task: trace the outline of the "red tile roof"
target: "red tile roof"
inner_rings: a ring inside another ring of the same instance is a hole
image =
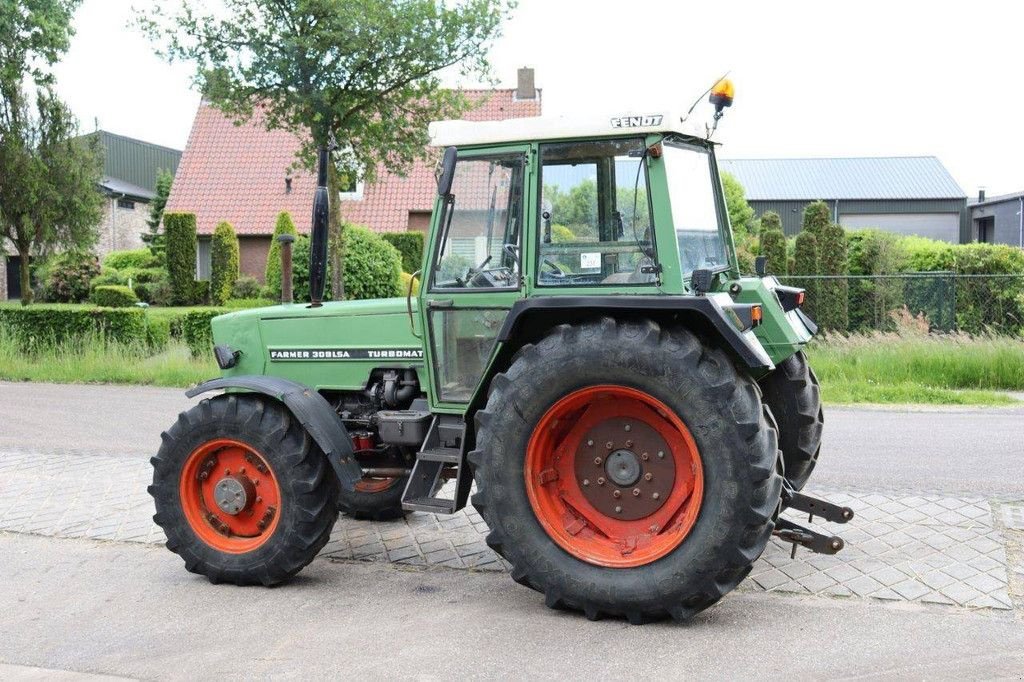
[[[217,224],[224,220],[230,221],[239,235],[270,235],[279,211],[289,211],[299,232],[309,232],[316,177],[301,169],[291,171],[291,191],[287,193],[285,180],[300,144],[296,136],[288,132],[266,130],[258,116],[248,123],[237,125],[212,106],[202,102],[196,115],[187,145],[178,168],[166,210],[196,213],[199,235],[212,234]],[[379,173],[377,181],[365,187],[361,199],[343,199],[341,207],[343,219],[381,232],[407,230],[410,211],[428,211],[432,209],[435,190],[432,166],[420,161],[403,177],[388,173]],[[500,120],[541,115],[541,100],[517,100],[512,89],[465,91],[469,97],[487,97],[482,106],[464,115],[467,120]]]

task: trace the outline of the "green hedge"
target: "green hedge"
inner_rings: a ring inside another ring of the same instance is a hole
[[[197,357],[209,354],[212,350],[213,340],[210,321],[215,317],[231,311],[224,308],[199,308],[186,313],[180,320],[181,336],[193,355]]]
[[[147,316],[146,321],[146,343],[149,348],[154,351],[163,351],[168,345],[171,337],[170,330],[170,320],[166,318]]]
[[[401,258],[398,252],[378,234],[359,226],[345,225],[343,229],[345,294],[349,300],[383,298],[405,296],[401,285]],[[308,235],[301,235],[294,244],[293,257],[294,297],[296,302],[309,301],[309,260],[310,240]],[[325,298],[330,299],[332,277],[329,266],[326,275]]]
[[[138,269],[142,269],[155,268],[159,266],[159,259],[147,248],[133,250],[117,251],[112,252],[106,255],[103,260],[103,267],[118,270],[123,270],[131,268]]]
[[[180,305],[190,305],[200,300],[204,300],[205,296],[199,297],[200,290],[195,283],[195,270],[197,246],[196,215],[189,213],[174,212],[163,214],[166,239],[166,261],[174,303]],[[208,284],[204,282],[207,292]]]
[[[848,251],[845,231],[840,225],[831,223],[822,228],[818,238],[819,266],[822,274],[836,277],[819,282],[818,290],[817,321],[822,328],[829,330],[846,331],[849,326],[848,306],[849,302],[849,283],[845,276],[849,274]]]
[[[217,227],[212,238],[211,251],[211,273],[210,292],[211,302],[215,305],[222,305],[231,296],[234,285],[239,276],[240,254],[239,242],[234,230],[230,223],[223,221]]]
[[[265,285],[272,292],[272,296],[279,299],[281,294],[281,269],[280,252],[281,246],[276,237],[284,234],[289,234],[297,237],[298,234],[289,212],[281,212],[277,217],[265,269]],[[293,260],[300,255],[297,244],[293,243]],[[308,245],[307,245],[305,257],[308,263]]]
[[[381,233],[381,237],[398,250],[402,260],[402,271],[412,273],[420,270],[422,266],[424,247],[424,234],[416,231]]]
[[[126,286],[114,285],[103,285],[95,287],[90,298],[92,302],[98,306],[116,308],[130,307],[139,302],[138,298],[132,289]]]
[[[137,308],[103,308],[88,306],[71,306],[39,304],[27,307],[0,307],[0,327],[17,342],[22,350],[29,352],[43,347],[75,342],[91,336],[99,336],[108,341],[129,345],[145,343],[147,338],[147,318],[144,310]]]
[[[782,228],[781,218],[776,212],[768,211],[763,214],[761,218],[760,243],[760,254],[767,257],[767,273],[774,275],[782,276],[786,274],[788,265],[786,247],[786,240]]]
[[[795,238],[793,275],[819,275],[820,271],[817,239],[814,233],[810,231],[802,231]],[[806,300],[803,306],[804,311],[813,318],[818,301],[818,288],[816,280],[800,280],[800,286],[806,289]]]

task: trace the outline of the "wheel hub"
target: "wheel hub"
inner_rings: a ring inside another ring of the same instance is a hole
[[[243,510],[249,507],[255,496],[255,490],[251,481],[246,478],[224,477],[216,483],[213,493],[215,503],[220,510],[230,515],[237,515]]]
[[[631,486],[640,478],[641,470],[639,458],[634,452],[627,450],[615,450],[606,461],[605,468],[609,479],[617,485],[622,486]]]

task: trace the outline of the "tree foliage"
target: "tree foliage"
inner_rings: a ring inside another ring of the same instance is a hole
[[[141,239],[149,248],[154,255],[162,259],[164,254],[165,244],[164,234],[161,230],[163,213],[165,209],[174,178],[173,174],[169,170],[160,169],[157,175],[155,196],[150,204],[150,215],[147,220],[148,232],[142,234]]]
[[[464,0],[458,3],[416,0],[224,0],[218,13],[199,0],[181,0],[176,10],[168,10],[166,1],[139,21],[140,28],[162,46],[161,53],[171,60],[188,60],[196,63],[196,79],[207,100],[236,120],[249,120],[258,112],[265,127],[293,131],[305,141],[300,160],[311,169],[315,161],[314,149],[335,139],[343,151],[334,155],[337,173],[331,173],[331,197],[337,197],[339,174],[372,181],[379,168],[401,173],[426,155],[427,124],[434,119],[457,118],[473,104],[459,91],[442,89],[438,73],[457,65],[464,75],[486,76],[490,69],[487,54],[490,43],[500,34],[501,23],[515,4],[510,0]],[[333,221],[332,241],[337,252],[340,244],[341,221]],[[330,258],[336,275],[341,275],[340,254]],[[335,276],[335,293],[340,293],[341,279]]]
[[[736,178],[727,172],[720,172],[727,211],[736,243],[745,243],[753,231],[755,212],[746,200],[744,188]]]
[[[0,3],[0,86],[5,100],[12,94],[6,88],[16,89],[26,78],[41,86],[52,84],[54,78],[47,68],[57,62],[67,50],[74,32],[71,19],[82,0],[6,0]]]
[[[166,238],[166,255],[167,267],[175,305],[190,305],[196,303],[199,297],[195,279],[196,271],[197,237],[196,214],[179,212],[164,213],[164,226]]]
[[[824,227],[819,237],[819,262],[820,274],[831,277],[820,281],[818,288],[818,303],[816,309],[817,321],[822,328],[829,330],[847,331],[849,324],[849,286],[847,278],[849,273],[847,240],[844,229],[838,224],[830,223]]]
[[[782,229],[781,220],[777,213],[769,211],[761,216],[760,239],[760,254],[767,257],[767,273],[781,276],[786,274],[788,269],[786,239]]]
[[[819,200],[806,205],[803,214],[802,230],[811,232],[820,240],[824,231],[831,223],[831,212],[828,206],[824,201]]]
[[[795,242],[793,275],[820,275],[819,262],[818,241],[813,231],[805,230],[797,235]],[[808,279],[806,280],[798,280],[798,285],[806,290],[806,299],[803,308],[813,319],[818,301],[818,289],[816,280]]]
[[[224,221],[218,224],[212,237],[211,252],[211,267],[210,290],[211,304],[216,305],[223,305],[231,296],[234,285],[239,276],[240,258],[240,251],[239,242],[234,230],[229,222]]]

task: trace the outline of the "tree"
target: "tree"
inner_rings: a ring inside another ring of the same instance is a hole
[[[433,120],[458,117],[473,104],[460,92],[440,88],[439,71],[458,65],[463,75],[488,75],[490,68],[486,53],[515,0],[466,0],[452,4],[430,0],[222,0],[223,12],[215,15],[198,0],[182,0],[178,11],[164,11],[162,4],[138,23],[147,36],[163,45],[162,54],[171,60],[192,60],[196,65],[196,80],[208,101],[240,122],[251,119],[258,111],[265,127],[292,131],[305,140],[299,161],[309,169],[315,163],[315,149],[336,141],[342,150],[333,154],[333,172],[329,173],[330,197],[337,199],[340,175],[372,182],[378,168],[400,173],[426,156],[427,124]],[[334,298],[343,299],[340,216],[335,214],[331,234]]]
[[[196,271],[197,237],[196,214],[179,212],[169,212],[164,214],[164,225],[166,241],[166,259],[172,294],[172,300],[177,305],[194,305],[205,293],[205,282],[197,283],[195,279]]]
[[[166,245],[164,235],[161,229],[163,215],[174,178],[173,174],[169,170],[160,169],[157,174],[156,185],[156,194],[150,205],[150,216],[147,222],[149,232],[141,234],[141,239],[150,249],[154,256],[163,259]]]
[[[787,272],[787,265],[786,240],[782,228],[781,219],[777,213],[769,211],[763,214],[761,218],[760,239],[760,254],[768,257],[767,272],[775,275],[784,276]]]
[[[101,198],[95,186],[99,178],[99,155],[96,143],[77,139],[77,125],[72,115],[51,89],[54,79],[49,69],[67,50],[73,31],[70,21],[81,0],[21,0],[0,2],[0,236],[5,237],[15,246],[21,259],[22,304],[29,304],[32,299],[30,280],[31,257],[63,247],[82,248],[95,244],[97,226],[101,213]],[[34,109],[30,104],[33,85],[35,89]]]
[[[211,304],[216,305],[222,305],[231,297],[231,293],[235,283],[239,276],[240,258],[240,249],[238,239],[233,228],[229,222],[224,221],[219,223],[212,237],[211,252],[211,271],[210,288]]]
[[[46,86],[37,91],[34,113],[28,106],[22,89],[6,89],[0,105],[0,233],[14,245],[21,260],[21,301],[25,306],[32,302],[33,294],[30,282],[30,264],[33,256],[47,254],[59,248],[88,249],[96,243],[97,227],[102,215],[102,198],[96,187],[101,177],[101,155],[96,137],[78,138],[76,121],[70,111]]]
[[[794,265],[794,275],[815,277],[819,275],[819,256],[817,239],[813,231],[805,230],[798,234],[795,240]],[[813,318],[818,302],[818,288],[816,279],[804,279],[797,282],[806,290],[806,299],[803,308],[806,313]]]
[[[829,223],[822,231],[819,238],[819,266],[821,273],[830,277],[821,281],[818,287],[817,319],[822,328],[837,331],[846,331],[849,326],[849,287],[847,277],[849,273],[847,238],[844,230],[839,224]]]
[[[272,291],[274,298],[280,298],[282,285],[282,276],[280,254],[281,246],[277,239],[280,235],[289,234],[294,236],[298,234],[289,212],[281,212],[277,217],[265,268],[265,285]],[[293,259],[299,254],[293,243]]]
[[[802,229],[811,232],[820,240],[824,231],[831,223],[831,213],[829,207],[824,201],[818,200],[807,205],[804,210]]]
[[[752,230],[755,212],[745,199],[745,190],[738,180],[727,172],[720,172],[727,210],[735,241],[739,243],[745,243],[752,234]]]

